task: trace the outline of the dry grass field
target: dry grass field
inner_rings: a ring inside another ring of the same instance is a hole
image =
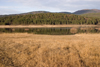
[[[56,28],[57,27],[100,27],[99,25],[0,25],[0,28],[48,28],[52,27]]]
[[[67,35],[39,35],[35,34],[19,33],[0,33],[0,67],[100,67],[100,34],[85,34]]]

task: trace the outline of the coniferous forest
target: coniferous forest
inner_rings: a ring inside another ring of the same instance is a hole
[[[70,24],[89,24],[98,25],[96,24],[100,23],[100,19],[99,18],[87,17],[77,15],[71,14],[56,13],[43,13],[39,14],[35,14],[21,15],[13,15],[2,17],[0,17],[0,25],[45,25],[43,24],[50,25],[55,25]]]

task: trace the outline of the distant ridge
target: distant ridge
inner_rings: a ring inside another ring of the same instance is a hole
[[[69,14],[73,14],[70,12],[58,12],[60,13]]]
[[[25,13],[15,14],[9,14],[12,15],[22,15],[33,14],[46,13],[59,13],[70,14],[74,14],[78,15],[91,13],[100,13],[100,10],[98,9],[82,9],[84,10],[79,10],[72,13],[70,12],[55,12],[43,11],[34,11]],[[0,15],[0,17],[8,16],[10,15]]]
[[[34,14],[45,13],[62,13],[67,14],[71,14],[71,12],[55,12],[43,11],[31,11],[33,12],[21,13],[24,14]]]
[[[82,9],[84,10],[79,10],[73,13],[74,14],[80,15],[80,14],[93,13],[99,13],[100,11],[100,10],[96,9]]]
[[[48,11],[31,11],[33,12],[21,13],[24,14],[33,14],[44,13],[51,13]]]
[[[67,14],[71,14],[71,12],[55,12],[43,11],[34,11],[25,13],[16,14],[4,15],[0,15],[0,17],[3,17],[13,15],[25,15],[30,14],[34,14],[47,13],[62,13]]]

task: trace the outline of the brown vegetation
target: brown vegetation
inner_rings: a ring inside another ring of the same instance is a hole
[[[38,35],[34,34],[20,33],[7,34],[2,33],[1,35],[0,33],[0,67],[100,67],[100,34],[85,34],[67,35],[60,35],[62,36],[55,35],[57,36],[51,35]]]
[[[100,27],[97,25],[0,25],[0,28],[42,28],[55,27],[98,27],[96,26]]]
[[[69,30],[71,31],[69,32],[74,34],[78,32],[77,28],[72,28]]]

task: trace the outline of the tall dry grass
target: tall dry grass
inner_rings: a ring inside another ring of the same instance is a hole
[[[62,36],[54,35],[37,35],[35,34],[19,33],[12,34],[8,33],[10,34],[0,34],[0,67],[100,67],[100,36],[99,36],[100,34],[85,34],[67,35],[60,35]]]

